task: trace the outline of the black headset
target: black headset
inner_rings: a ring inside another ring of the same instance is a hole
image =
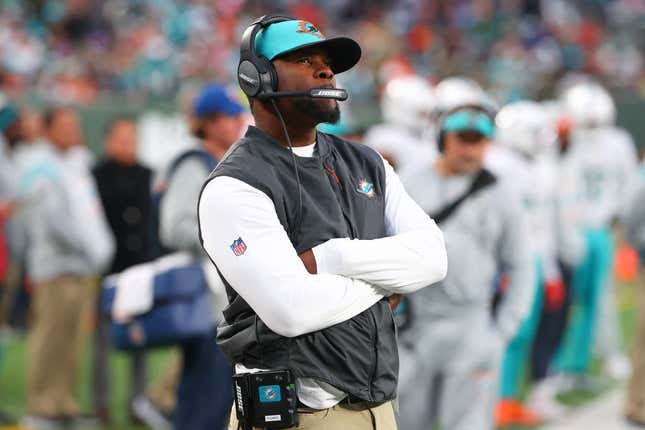
[[[281,22],[295,20],[296,18],[285,15],[265,15],[252,23],[244,32],[241,40],[240,49],[240,60],[237,71],[238,81],[243,92],[249,97],[257,97],[263,94],[269,94],[277,91],[278,85],[278,78],[276,70],[270,60],[263,56],[257,54],[255,48],[255,40],[259,31],[273,24]]]
[[[496,112],[489,108],[476,104],[468,104],[464,105],[461,105],[451,109],[443,113],[441,113],[438,120],[439,132],[437,143],[439,152],[443,152],[445,145],[445,135],[446,133],[443,129],[444,123],[448,117],[457,112],[464,110],[468,110],[475,111],[483,113],[490,118],[493,123],[495,122],[495,118]]]

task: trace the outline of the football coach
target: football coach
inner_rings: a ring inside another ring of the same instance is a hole
[[[409,197],[391,166],[375,150],[316,130],[317,124],[338,122],[340,115],[338,101],[348,98],[345,90],[336,88],[335,75],[353,67],[362,55],[359,45],[349,37],[327,38],[311,23],[291,17],[271,15],[258,19],[246,29],[241,42],[238,82],[249,99],[256,126],[250,126],[244,137],[237,141],[205,182],[199,201],[198,209],[201,243],[219,272],[227,289],[229,302],[218,330],[217,342],[234,365],[237,376],[259,374],[276,384],[252,388],[248,395],[236,384],[238,400],[229,428],[274,428],[277,421],[304,429],[397,429],[391,401],[397,394],[398,358],[395,327],[391,309],[401,294],[411,293],[445,278],[448,262],[442,234],[433,220]],[[258,412],[278,407],[289,396],[289,387],[295,388],[294,406],[257,418]],[[279,382],[292,377],[294,382],[283,391]],[[284,420],[291,413],[295,420]]]

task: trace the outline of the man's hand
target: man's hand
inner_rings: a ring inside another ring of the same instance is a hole
[[[565,284],[559,279],[554,279],[546,282],[544,286],[545,302],[545,306],[548,311],[556,311],[562,308],[567,294]]]
[[[15,211],[17,207],[17,204],[13,201],[0,201],[0,222],[3,222],[10,218],[11,216]]]
[[[317,266],[316,262],[315,257],[311,249],[309,249],[299,254],[300,259],[302,260],[305,267],[310,274],[317,274]]]
[[[388,297],[389,304],[392,311],[394,311],[398,306],[401,302],[403,298],[403,294],[393,294]]]

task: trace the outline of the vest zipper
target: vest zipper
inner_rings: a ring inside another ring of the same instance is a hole
[[[332,169],[328,167],[323,165],[323,169],[334,179],[338,187],[342,190],[342,186],[338,177],[335,171]]]
[[[339,204],[341,208],[345,222],[348,228],[348,232],[350,236],[350,239],[354,239],[357,237],[356,230],[351,220],[348,216],[344,207],[342,203],[342,196],[339,195],[343,188],[338,176],[336,172],[332,168],[328,167],[323,164],[322,166],[324,170],[327,174],[333,178],[337,186],[334,190]]]
[[[369,391],[370,397],[373,402],[374,399],[373,386],[373,382],[376,374],[378,363],[378,350],[377,346],[378,338],[378,329],[376,319],[372,309],[370,309],[370,314],[372,321],[374,325],[374,342],[373,346],[374,356],[374,362],[371,376],[369,382]]]

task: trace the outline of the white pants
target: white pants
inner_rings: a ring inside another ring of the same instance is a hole
[[[503,343],[492,327],[491,319],[487,311],[479,311],[475,314],[460,315],[453,318],[439,318],[416,322],[415,327],[411,327],[409,333],[403,333],[399,348],[400,362],[399,391],[399,430],[427,430],[438,424],[442,430],[488,430],[494,427],[493,413],[497,396],[498,374],[504,348]]]
[[[614,355],[621,354],[622,333],[619,324],[618,311],[616,303],[616,285],[613,277],[609,277],[601,297],[600,302],[598,318],[596,325],[595,352],[603,359],[607,359]]]

